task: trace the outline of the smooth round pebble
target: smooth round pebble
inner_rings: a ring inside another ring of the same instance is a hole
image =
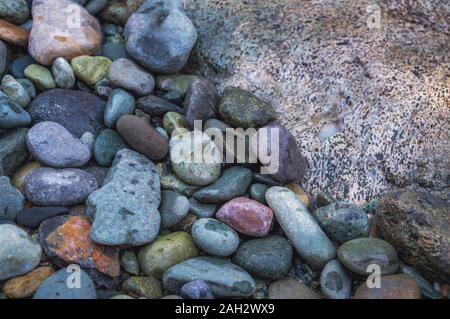
[[[209,286],[205,281],[200,280],[196,280],[187,283],[182,286],[180,293],[181,297],[187,299],[214,299],[214,296]]]

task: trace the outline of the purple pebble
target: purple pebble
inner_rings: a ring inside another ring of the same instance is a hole
[[[182,286],[181,291],[181,297],[187,299],[214,299],[214,296],[208,284],[204,281],[200,280],[195,280],[197,281],[192,281],[187,283]]]

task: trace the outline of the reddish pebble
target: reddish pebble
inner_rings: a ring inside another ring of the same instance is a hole
[[[255,237],[262,237],[267,235],[271,227],[273,219],[273,213],[270,208],[254,200],[243,197],[239,197],[229,201],[222,206],[216,214],[216,218],[227,224],[237,231],[243,234]]]
[[[0,39],[18,46],[27,47],[28,45],[29,31],[23,28],[10,23],[6,21],[0,19]]]
[[[159,160],[165,157],[168,152],[168,145],[165,139],[143,118],[133,115],[124,115],[116,122],[116,129],[123,138],[133,149],[149,158],[151,160]]]

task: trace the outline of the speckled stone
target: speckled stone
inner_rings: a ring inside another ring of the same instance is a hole
[[[95,140],[94,149],[94,155],[96,160],[99,165],[106,166],[111,166],[112,163],[117,152],[122,149],[127,148],[126,144],[117,132],[111,129],[104,129]]]
[[[185,283],[195,280],[202,280],[208,283],[215,297],[244,297],[252,295],[256,288],[256,283],[248,273],[240,267],[221,258],[209,257],[196,257],[180,263],[170,268],[164,273],[163,280],[163,286],[170,292],[179,292]]]
[[[323,230],[334,240],[341,244],[356,238],[369,237],[369,221],[365,212],[356,205],[344,202],[339,202],[317,209],[313,214],[314,217]]]
[[[307,192],[313,196],[324,189],[341,199],[360,204],[397,186],[410,183],[419,163],[418,158],[422,158],[424,170],[430,176],[425,179],[432,184],[438,179],[431,174],[433,167],[449,165],[450,122],[449,118],[447,82],[448,30],[448,6],[443,1],[403,1],[387,0],[377,2],[383,15],[380,24],[370,23],[368,9],[374,2],[370,0],[355,1],[351,0],[327,1],[275,0],[261,5],[261,1],[208,0],[202,1],[188,0],[184,2],[188,15],[198,28],[199,38],[194,54],[199,60],[198,65],[202,74],[218,85],[219,92],[228,84],[251,89],[253,93],[272,104],[278,112],[281,123],[291,130],[308,162],[309,170],[302,184]],[[329,124],[334,124],[339,132],[324,140],[319,137],[320,131]],[[448,199],[448,189],[434,190]],[[299,21],[312,21],[303,26],[302,32],[298,32]],[[390,92],[380,99],[381,92]]]
[[[113,128],[117,120],[122,116],[128,114],[132,114],[135,109],[135,100],[133,96],[126,91],[122,89],[116,89],[112,91],[105,108],[104,119],[105,125],[110,128]]]
[[[278,222],[285,233],[287,238],[291,241],[295,249],[306,262],[314,267],[321,268],[330,260],[336,256],[336,251],[331,242],[302,203],[301,203],[296,194],[286,188],[275,186],[270,188],[266,193],[266,200],[268,204],[272,209]]]
[[[225,203],[216,213],[216,218],[230,226],[237,231],[248,236],[259,237],[263,237],[267,235],[271,228],[273,220],[273,213],[270,208],[254,200],[243,197],[237,197]]]
[[[11,76],[9,75],[5,75],[2,80],[1,85],[2,91],[12,100],[18,104],[22,107],[26,108],[30,102],[30,97],[24,87]]]
[[[415,280],[408,275],[400,274],[384,276],[380,277],[381,283],[380,288],[372,288],[367,286],[366,282],[363,282],[359,288],[355,291],[354,299],[420,299],[421,295],[419,286]]]
[[[290,244],[284,237],[278,236],[269,236],[259,239],[253,239],[246,242],[241,245],[233,257],[233,262],[240,266],[252,274],[260,278],[264,278],[274,280],[284,278],[290,269],[292,264],[293,250]]]
[[[320,295],[304,284],[300,283],[296,279],[292,278],[286,278],[274,282],[269,286],[268,291],[268,299],[323,299]]]
[[[219,111],[222,118],[226,123],[236,128],[260,127],[276,119],[276,114],[271,105],[261,100],[249,92],[236,87],[227,87],[224,92],[222,100],[220,102]]]
[[[136,64],[132,60],[121,58],[114,61],[109,68],[108,77],[112,84],[117,87],[123,88],[140,96],[147,95],[151,94],[153,90],[155,85],[155,81],[152,75]]]
[[[171,267],[191,258],[198,256],[199,252],[193,241],[191,236],[188,233],[179,231],[159,237],[152,243],[139,249],[138,258],[142,271],[148,276],[152,276],[156,278],[162,278],[165,271]]]
[[[39,263],[41,259],[42,251],[41,247],[22,229],[12,224],[0,224],[0,241],[2,244],[0,247],[0,281],[4,280],[25,274],[34,269]]]
[[[397,272],[399,265],[399,259],[396,250],[386,241],[376,238],[357,238],[359,239],[354,239],[345,243],[339,247],[337,255],[339,260],[342,264],[344,266],[351,271],[361,275],[369,275],[373,272],[367,267],[372,264],[378,265],[380,268],[381,275],[389,275]]]
[[[191,232],[193,239],[197,246],[203,251],[209,254],[221,257],[228,256],[235,252],[239,245],[239,236],[231,227],[213,218],[202,218],[193,223]]]
[[[212,184],[201,189],[194,193],[193,196],[196,200],[206,203],[223,203],[236,197],[243,196],[246,192],[252,180],[253,172],[249,169],[244,167],[236,166],[225,170],[221,177]]]
[[[61,57],[58,57],[54,62],[52,66],[52,73],[54,77],[57,88],[69,89],[74,87],[76,79],[74,72],[71,66],[68,61]]]
[[[97,53],[101,47],[102,37],[101,28],[99,22],[82,7],[68,0],[35,0],[33,3],[32,14],[34,19],[33,26],[30,35],[28,48],[31,56],[42,65],[51,65],[57,57],[62,57],[68,60],[83,55],[88,55]],[[75,10],[79,13],[78,20],[82,28],[77,28],[77,32],[72,32],[73,27],[67,22],[72,20],[73,10]],[[66,10],[71,6],[72,10]]]
[[[170,158],[173,170],[177,176],[185,182],[192,185],[201,186],[207,185],[213,183],[219,178],[221,170],[222,155],[216,146],[208,136],[199,132],[188,132],[186,133],[177,135],[170,140]],[[203,158],[197,160],[194,153],[203,154]]]
[[[15,220],[17,214],[23,210],[25,202],[25,198],[20,191],[11,185],[10,179],[6,176],[0,176],[0,219]]]
[[[69,168],[65,169],[39,168],[29,173],[25,180],[25,195],[28,200],[35,205],[40,206],[68,206],[83,203],[91,193],[92,193],[99,187],[94,176],[82,170]]]
[[[377,216],[377,224],[385,239],[397,249],[402,259],[408,264],[415,267],[425,277],[441,282],[450,282],[450,204],[427,192],[420,192],[408,190],[393,192],[382,197],[380,201],[380,209]]]
[[[151,116],[162,116],[168,112],[175,112],[183,114],[183,109],[180,107],[160,97],[152,95],[148,95],[137,100],[137,106],[138,108]]]
[[[327,263],[322,271],[320,279],[321,291],[327,298],[332,299],[349,299],[351,290],[352,283],[350,277],[346,271],[341,265],[338,260],[334,259]]]
[[[86,164],[91,159],[91,153],[88,147],[64,128],[63,126],[55,122],[50,122],[41,122],[33,126],[28,132],[26,137],[26,141],[29,152],[32,154],[37,161],[44,165],[56,168],[61,168],[80,167]]]
[[[189,211],[190,207],[189,200],[183,195],[173,191],[167,190],[161,191],[161,203],[159,209],[161,216],[161,227],[165,228],[169,228],[175,225],[181,221],[185,217]]]
[[[157,209],[160,203],[160,178],[154,164],[144,156],[134,151],[124,148],[117,153],[111,168],[101,188],[90,195],[86,202],[87,213],[93,220],[91,235],[92,240],[96,243],[106,245],[126,245],[139,246],[153,241],[158,234],[160,223],[160,215]]]

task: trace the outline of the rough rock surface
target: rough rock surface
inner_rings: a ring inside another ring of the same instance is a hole
[[[304,182],[305,189],[314,195],[326,188],[332,195],[355,202],[363,202],[396,186],[408,186],[415,183],[413,176],[421,164],[425,172],[436,171],[449,166],[450,117],[448,81],[449,45],[449,6],[438,0],[401,1],[387,0],[338,1],[312,0],[239,1],[229,0],[184,0],[186,11],[197,27],[200,38],[192,62],[201,66],[204,75],[218,84],[220,90],[229,85],[242,86],[275,106],[282,122],[295,136],[310,167]],[[442,198],[450,198],[448,179],[434,189]],[[381,9],[381,21],[377,24],[377,8]]]
[[[403,260],[409,265],[413,266],[422,274],[429,278],[442,282],[450,283],[450,204],[428,193],[409,191],[399,191],[382,197],[380,204],[380,211],[378,214],[378,225],[385,239],[393,245],[398,251]]]

